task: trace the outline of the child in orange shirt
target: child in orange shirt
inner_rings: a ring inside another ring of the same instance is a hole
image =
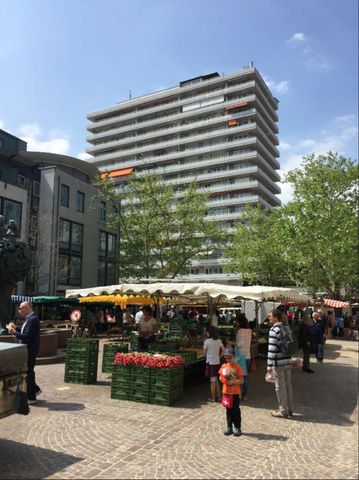
[[[223,383],[222,396],[230,395],[233,400],[232,408],[226,408],[227,420],[227,428],[224,432],[225,435],[229,435],[234,434],[234,436],[241,436],[241,421],[240,398],[240,386],[243,382],[243,370],[235,361],[234,353],[232,349],[225,349],[225,357],[228,363],[223,364],[219,372],[221,382]],[[232,430],[234,425],[234,431]]]

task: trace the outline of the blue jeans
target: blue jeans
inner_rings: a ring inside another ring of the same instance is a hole
[[[247,375],[244,375],[244,382],[242,385],[242,392],[243,396],[246,396],[248,392],[249,380],[249,373],[250,359],[246,359],[247,373]]]

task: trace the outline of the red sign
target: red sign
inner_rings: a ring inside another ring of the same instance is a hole
[[[77,309],[76,309],[71,312],[70,317],[71,321],[77,322],[78,321],[81,319],[81,310]]]

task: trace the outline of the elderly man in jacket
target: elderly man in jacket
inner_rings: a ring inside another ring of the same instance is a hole
[[[17,327],[12,322],[8,326],[9,333],[17,337],[22,343],[27,345],[28,358],[27,361],[28,366],[27,377],[27,393],[29,404],[33,404],[36,403],[36,395],[40,395],[41,391],[40,387],[36,384],[34,366],[35,368],[36,357],[38,353],[40,342],[40,324],[38,316],[33,310],[31,302],[22,302],[18,310],[21,317],[25,319],[21,329]]]

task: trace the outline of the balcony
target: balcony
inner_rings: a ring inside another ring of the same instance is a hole
[[[119,157],[117,153],[95,157],[93,160],[99,168],[105,168],[109,166],[113,169],[116,168],[123,168],[128,165],[132,167],[139,166],[156,164],[179,158],[184,158],[190,156],[200,155],[217,151],[233,149],[240,146],[251,145],[255,145],[257,140],[256,137],[244,138],[246,139],[229,142],[219,142],[214,145],[189,149],[184,151],[171,153],[166,155],[158,156],[157,157],[153,156],[138,160],[134,158],[125,159],[120,162]],[[110,160],[115,160],[111,165]],[[267,150],[267,155],[270,156],[270,154]],[[279,163],[277,168],[280,168]]]
[[[130,155],[135,155],[161,149],[173,147],[201,141],[206,141],[209,139],[219,137],[233,135],[237,133],[246,132],[256,129],[256,125],[255,121],[250,123],[246,123],[237,127],[225,128],[220,129],[209,132],[197,134],[183,138],[176,138],[172,140],[163,142],[164,141],[154,142],[149,145],[140,146],[125,150],[120,149],[112,154],[117,154],[117,157],[124,157]],[[86,149],[87,153],[92,154],[102,152],[120,146],[118,141],[113,141]],[[125,144],[133,144],[140,141],[139,137],[131,137],[130,141],[126,140]],[[187,130],[191,130],[194,128],[190,128]]]
[[[214,91],[213,93],[208,93],[180,100],[168,102],[155,107],[144,109],[138,109],[133,112],[127,114],[121,115],[120,112],[116,114],[116,113],[110,118],[96,122],[94,115],[94,123],[92,123],[87,126],[87,130],[92,131],[97,128],[104,127],[102,126],[110,125],[115,122],[120,122],[135,118],[142,117],[175,108],[179,108],[200,101],[225,95],[229,93],[241,92],[241,91],[249,89],[254,89],[256,84],[254,80],[253,80],[242,83],[243,84],[232,87]],[[183,91],[179,91],[178,94],[183,93]],[[196,112],[196,110],[192,110],[192,112]]]
[[[129,136],[122,139],[105,140],[101,143],[95,145],[88,150],[96,149],[96,147],[104,147],[110,144],[121,145],[125,145],[129,143],[138,142],[157,137],[180,133],[218,124],[226,124],[228,121],[233,119],[238,120],[244,117],[255,115],[256,111],[255,108],[233,114],[220,114],[212,118],[204,120],[194,120],[186,122],[186,124],[168,128],[164,127],[159,129],[153,130],[145,134]],[[91,143],[102,138],[106,139],[122,133],[132,133],[135,131],[144,129],[146,125],[140,124],[135,124],[125,128],[116,129],[100,134],[89,136],[86,139]],[[185,114],[175,115],[176,118],[156,123],[168,123],[169,121],[173,122],[177,119],[183,121],[187,115]],[[155,123],[154,121],[150,123]]]

